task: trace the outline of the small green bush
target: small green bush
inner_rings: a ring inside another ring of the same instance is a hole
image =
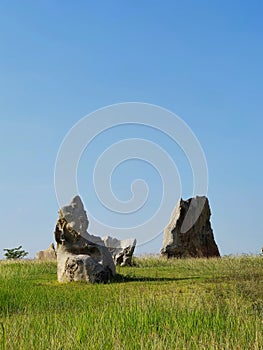
[[[29,253],[22,249],[22,246],[19,246],[19,247],[8,249],[2,249],[7,252],[3,255],[7,258],[5,259],[21,259],[28,255],[28,254]]]

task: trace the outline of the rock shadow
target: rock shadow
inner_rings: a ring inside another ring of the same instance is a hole
[[[183,277],[155,277],[137,276],[127,275],[125,276],[117,273],[112,283],[134,282],[170,282],[174,281],[193,280],[200,279],[200,277],[199,276]]]

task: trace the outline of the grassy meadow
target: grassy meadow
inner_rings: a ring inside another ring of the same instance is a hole
[[[220,259],[185,259],[139,258],[135,260],[136,266],[129,268],[118,268],[118,277],[116,283],[95,285],[81,283],[59,284],[56,279],[56,264],[52,262],[24,261],[0,261],[0,350],[42,350],[115,349],[124,350],[147,349],[151,350],[180,349],[198,350],[203,349],[239,349],[250,350],[263,349],[263,256],[242,256],[240,257],[224,257]]]

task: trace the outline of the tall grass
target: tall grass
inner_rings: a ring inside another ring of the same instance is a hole
[[[0,264],[0,326],[0,343],[3,349],[9,350],[52,349],[126,349],[131,350],[136,349],[187,349],[191,350],[200,349],[263,349],[263,257],[243,256],[218,259],[169,259],[145,258],[135,259],[136,266],[129,268],[120,268],[117,282],[105,285],[93,285],[82,283],[59,284],[56,280],[56,264],[31,261],[9,262],[3,260]]]

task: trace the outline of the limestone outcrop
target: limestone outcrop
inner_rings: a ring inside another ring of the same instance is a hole
[[[184,257],[219,257],[220,255],[217,245],[214,239],[213,231],[211,226],[210,219],[211,213],[208,198],[204,196],[191,198],[185,201],[182,199],[179,200],[171,216],[170,222],[164,231],[163,245],[160,253],[168,257],[175,257],[179,258]]]
[[[94,283],[105,283],[109,281],[115,276],[116,272],[114,261],[108,249],[104,246],[103,242],[100,238],[88,234],[87,230],[88,226],[88,219],[82,202],[79,196],[75,196],[70,204],[70,205],[62,207],[59,212],[59,217],[57,221],[54,234],[57,245],[57,274],[59,282],[84,281]],[[97,239],[98,243],[94,243]],[[94,240],[91,239],[93,236]]]
[[[45,250],[37,252],[36,255],[35,259],[40,260],[56,260],[57,257],[55,249],[54,243],[51,243],[49,247]]]
[[[119,240],[115,238],[109,237],[111,236],[105,236],[107,237],[102,237],[103,242],[110,252],[116,265],[125,266],[131,266],[132,264],[132,259],[134,251],[136,244],[136,239],[129,239]]]

